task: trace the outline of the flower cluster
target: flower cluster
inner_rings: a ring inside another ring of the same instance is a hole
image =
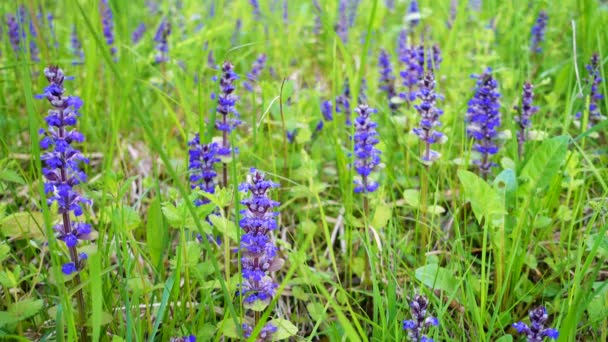
[[[247,182],[240,185],[239,190],[248,192],[251,196],[240,202],[247,208],[241,211],[242,218],[239,223],[244,232],[241,238],[241,257],[243,282],[240,287],[240,294],[244,299],[245,304],[253,304],[258,301],[269,303],[275,294],[277,285],[269,274],[279,269],[284,261],[277,257],[277,249],[271,241],[270,232],[278,228],[276,218],[278,214],[272,210],[280,204],[268,198],[268,190],[279,186],[275,183],[265,179],[265,175],[253,168]]]
[[[253,9],[253,13],[256,20],[260,20],[261,18],[261,13],[258,1],[256,0],[249,0],[250,4],[251,5]]]
[[[255,83],[263,70],[266,64],[266,60],[267,58],[265,53],[260,54],[252,65],[251,71],[247,75],[247,81],[243,82],[243,87],[248,91],[253,92],[253,83]]]
[[[214,168],[215,164],[221,160],[216,156],[217,150],[217,143],[201,144],[199,134],[196,134],[194,138],[188,143],[189,147],[189,162],[188,167],[190,175],[189,178],[191,189],[198,189],[211,194],[215,193],[216,180],[217,174]],[[201,199],[196,199],[194,203],[198,206],[209,203],[208,199],[205,198]]]
[[[163,19],[160,24],[157,30],[155,35],[154,40],[157,44],[156,46],[158,53],[155,58],[155,62],[156,64],[167,62],[169,59],[168,54],[169,50],[168,41],[168,37],[171,33],[171,24],[167,19]]]
[[[144,23],[140,23],[132,33],[131,39],[132,37],[132,42],[134,45],[138,43],[143,37],[146,31],[146,26]]]
[[[379,82],[380,86],[379,85],[380,90],[386,93],[388,99],[389,107],[393,113],[398,109],[398,104],[392,101],[393,98],[397,96],[395,88],[395,77],[393,73],[393,70],[390,59],[390,56],[386,50],[382,49],[379,56],[380,78]]]
[[[513,326],[519,334],[525,334],[528,342],[542,342],[546,336],[551,339],[556,339],[559,337],[559,333],[556,329],[550,328],[545,328],[545,325],[548,319],[548,315],[544,306],[537,307],[529,312],[530,321],[530,325],[520,322],[514,323]]]
[[[531,43],[530,48],[531,52],[537,54],[542,52],[542,49],[540,45],[545,39],[545,34],[548,18],[548,14],[544,11],[540,11],[540,12],[536,20],[535,24],[532,28],[531,33]]]
[[[111,55],[115,55],[117,51],[114,45],[114,24],[113,13],[111,8],[107,0],[101,0],[99,4],[99,8],[102,24],[103,34],[105,38],[107,44],[110,48]]]
[[[439,153],[431,149],[431,145],[440,141],[444,134],[435,130],[436,127],[441,125],[439,118],[444,112],[436,106],[437,95],[435,91],[435,79],[432,71],[428,71],[421,82],[420,89],[416,96],[421,100],[421,104],[415,105],[415,108],[421,116],[420,127],[413,128],[413,131],[421,140],[425,142],[425,151],[422,159],[426,162],[431,162],[435,160],[439,157]]]
[[[408,19],[410,23],[410,27],[413,29],[414,28],[419,24],[420,20],[420,15],[419,6],[416,0],[411,0],[410,3],[408,10]]]
[[[256,336],[255,342],[261,342],[272,341],[273,335],[278,329],[277,327],[270,323],[266,323],[266,324],[262,329],[257,337]],[[243,324],[242,327],[243,333],[243,337],[247,339],[250,337],[253,331],[253,327],[248,324]]]
[[[533,100],[534,96],[532,83],[526,82],[523,87],[522,96],[522,103],[521,107],[516,106],[515,109],[519,111],[519,115],[514,118],[519,127],[517,134],[518,147],[519,157],[521,158],[523,154],[523,146],[527,138],[527,131],[531,123],[531,116],[538,111],[538,107],[533,106]]]
[[[364,104],[360,104],[355,110],[358,116],[355,120],[354,151],[355,161],[353,165],[355,170],[360,176],[361,180],[355,180],[355,193],[366,193],[373,192],[379,187],[378,183],[369,179],[369,176],[380,162],[380,151],[374,147],[379,143],[376,130],[377,124],[370,119],[370,116],[377,111]]]
[[[76,248],[79,240],[89,240],[93,238],[93,230],[89,224],[72,221],[71,215],[78,217],[83,214],[83,205],[91,205],[91,201],[85,198],[75,191],[74,187],[86,181],[86,175],[80,168],[80,163],[88,163],[88,161],[79,150],[74,147],[72,143],[80,143],[84,141],[84,137],[81,133],[69,127],[76,125],[83,102],[78,96],[66,96],[63,84],[65,79],[64,73],[59,67],[51,66],[43,71],[50,84],[45,89],[44,93],[35,97],[39,99],[46,98],[54,108],[49,111],[45,120],[48,125],[47,130],[43,129],[39,132],[44,135],[40,142],[41,149],[48,150],[40,157],[44,163],[42,172],[46,180],[44,190],[48,197],[48,204],[55,202],[58,207],[58,212],[62,217],[62,223],[55,226],[54,230],[58,233],[58,239],[64,242],[69,249],[71,261],[63,265],[62,270],[66,275],[76,272],[82,268],[82,260],[86,259],[86,254],[78,254]]]
[[[490,161],[490,156],[498,153],[498,146],[496,142],[498,135],[498,129],[501,123],[500,102],[500,94],[498,91],[498,83],[491,73],[492,71],[489,67],[482,75],[472,76],[478,79],[474,96],[469,102],[466,117],[468,125],[467,130],[467,135],[475,140],[474,150],[481,154],[481,158],[475,161],[483,175],[487,175],[496,164]]]
[[[441,55],[441,51],[438,45],[433,45],[430,49],[429,53],[427,57],[426,65],[428,70],[435,70],[439,69],[440,65],[443,60]]]
[[[190,336],[176,337],[172,338],[168,341],[173,342],[196,342],[196,337],[193,335],[188,335]]]
[[[438,325],[438,321],[437,318],[431,316],[427,316],[428,300],[427,298],[421,295],[416,295],[410,304],[410,308],[412,319],[403,321],[403,330],[407,330],[410,339],[415,342],[432,342],[434,340],[425,336],[429,327]]]
[[[19,53],[21,49],[21,36],[19,23],[16,17],[11,14],[6,14],[6,18],[9,40],[13,49],[14,53]]]
[[[84,54],[81,42],[80,42],[76,28],[75,24],[72,29],[71,36],[71,40],[70,40],[72,51],[74,55],[76,58],[72,61],[72,65],[79,65],[84,63]]]
[[[336,98],[336,112],[338,113],[342,112],[345,116],[345,121],[346,125],[351,125],[351,109],[350,104],[351,98],[349,81],[346,78],[342,94],[338,95]]]
[[[408,90],[400,95],[401,97],[410,102],[415,100],[417,94],[416,89],[424,74],[424,64],[425,60],[424,55],[424,50],[423,46],[411,47],[402,49],[400,56],[400,61],[405,65],[405,69],[399,73],[403,80],[402,85]]]
[[[223,132],[222,144],[218,149],[217,154],[221,156],[229,156],[231,152],[230,145],[228,141],[228,134],[231,132],[241,123],[237,112],[235,106],[237,98],[234,93],[235,89],[234,83],[237,78],[237,76],[233,69],[233,65],[229,62],[225,62],[222,67],[222,76],[220,80],[220,93],[218,96],[217,112],[221,115],[221,121],[216,120],[216,129]],[[233,117],[229,117],[231,113]]]
[[[313,33],[316,35],[319,35],[321,31],[322,27],[322,22],[321,17],[322,11],[319,3],[318,0],[313,0],[313,5],[315,9],[315,17],[313,29]]]
[[[347,10],[348,0],[339,0],[338,10],[339,12],[338,17],[338,21],[335,26],[336,33],[340,38],[345,45],[348,40],[348,21]]]
[[[605,97],[599,92],[602,80],[600,69],[599,55],[595,53],[591,56],[590,64],[586,65],[589,76],[586,82],[591,84],[589,107],[588,129],[590,128],[606,118],[602,114],[599,107],[600,101]],[[576,113],[576,119],[580,120],[582,116],[581,112]]]
[[[33,19],[25,8],[24,6],[19,6],[19,14],[21,22],[23,26],[22,31],[24,40],[26,35],[24,26],[26,19],[28,25],[30,37],[29,38],[29,43],[30,59],[34,62],[40,62],[38,47],[36,41],[37,34]]]

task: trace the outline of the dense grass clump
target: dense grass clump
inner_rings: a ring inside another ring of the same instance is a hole
[[[597,0],[535,1],[229,0],[62,0],[18,0],[1,2],[0,43],[0,340],[81,341],[427,341],[607,341],[608,337],[608,179],[606,59],[608,4]]]

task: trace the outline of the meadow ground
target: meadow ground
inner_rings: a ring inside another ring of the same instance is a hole
[[[608,179],[606,61],[608,6],[605,1],[585,0],[542,1],[320,0],[214,1],[22,0],[1,2],[0,45],[0,339],[54,341],[273,341],[524,341],[608,341]]]

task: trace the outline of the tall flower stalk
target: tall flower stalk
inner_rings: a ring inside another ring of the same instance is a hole
[[[379,142],[376,130],[377,124],[371,119],[371,115],[377,112],[375,109],[371,108],[364,104],[360,104],[355,110],[357,116],[354,123],[355,127],[354,139],[354,154],[355,160],[353,164],[355,171],[359,174],[359,178],[354,181],[355,187],[353,192],[365,194],[375,192],[380,184],[369,178],[372,173],[380,163],[380,156],[381,152],[375,147]],[[364,196],[364,211],[367,216],[368,208],[367,196]]]
[[[235,106],[237,98],[234,93],[235,89],[234,83],[237,78],[233,65],[229,62],[224,62],[222,69],[222,76],[220,80],[220,93],[218,97],[217,113],[221,116],[219,122],[217,118],[215,123],[216,129],[222,132],[222,140],[221,144],[218,148],[217,155],[221,157],[230,157],[232,150],[229,140],[229,135],[241,122],[238,118],[238,113]],[[227,188],[228,179],[227,164],[223,162],[223,186]]]
[[[389,107],[391,112],[395,113],[398,108],[398,104],[392,100],[398,95],[395,88],[395,78],[392,67],[391,63],[390,56],[386,50],[382,49],[379,56],[380,80],[379,79],[380,87],[379,85],[380,90],[386,93],[387,98]]]
[[[265,53],[260,54],[252,65],[251,71],[247,75],[247,81],[243,82],[243,86],[248,92],[253,92],[254,88],[253,85],[257,82],[258,78],[265,67],[267,58]]]
[[[339,38],[342,40],[343,44],[347,44],[348,40],[348,17],[347,12],[348,0],[339,0],[338,9],[338,20],[335,27],[336,32]]]
[[[587,128],[591,128],[606,118],[600,111],[600,102],[604,97],[600,92],[600,88],[602,80],[600,69],[600,61],[598,53],[594,53],[591,58],[590,63],[586,67],[588,74],[587,83],[591,85],[589,97],[589,108],[588,106],[589,114]],[[576,121],[582,119],[582,113],[579,111],[576,115]]]
[[[498,129],[501,123],[500,102],[500,94],[498,90],[498,83],[492,75],[492,69],[488,67],[482,75],[472,76],[477,78],[477,83],[474,96],[469,102],[466,118],[468,124],[467,131],[468,136],[474,139],[476,142],[473,149],[481,155],[480,159],[474,161],[479,168],[480,172],[485,179],[491,171],[491,168],[498,165],[490,160],[491,156],[497,153],[499,148],[497,143],[498,133]]]
[[[559,336],[559,332],[555,329],[545,327],[548,320],[548,315],[544,306],[541,306],[529,312],[530,323],[529,325],[522,322],[518,322],[512,325],[517,331],[517,332],[526,336],[528,342],[541,342],[547,337],[551,339],[557,339]]]
[[[99,10],[101,18],[102,27],[103,33],[106,43],[110,48],[111,55],[115,55],[117,51],[116,47],[114,45],[115,42],[114,37],[114,26],[113,13],[111,8],[107,0],[100,0],[99,5]]]
[[[146,31],[146,26],[144,23],[140,23],[132,33],[131,38],[134,45],[138,43],[143,37]]]
[[[72,28],[71,37],[71,41],[70,39],[72,51],[73,55],[74,53],[75,58],[72,62],[72,65],[80,65],[84,63],[84,54],[81,42],[78,36],[78,34],[75,24]]]
[[[540,54],[542,51],[541,43],[545,40],[545,34],[548,18],[548,14],[544,11],[540,11],[540,12],[536,20],[535,24],[532,28],[531,33],[531,40],[530,49],[533,54]]]
[[[77,122],[83,102],[78,96],[65,96],[64,82],[65,78],[63,71],[58,66],[50,66],[44,69],[44,73],[49,83],[42,94],[35,96],[39,99],[46,98],[53,107],[45,118],[48,128],[39,130],[43,137],[40,142],[41,148],[47,151],[40,156],[44,164],[42,172],[45,179],[44,190],[48,198],[48,204],[57,203],[58,213],[61,217],[61,223],[54,226],[57,235],[57,239],[63,241],[68,249],[70,261],[62,265],[62,272],[66,275],[71,275],[75,273],[74,282],[77,287],[81,282],[79,272],[83,269],[87,254],[78,252],[77,247],[80,241],[94,239],[94,234],[91,225],[83,222],[77,222],[72,219],[82,217],[85,205],[91,205],[91,201],[78,193],[75,189],[77,185],[86,182],[87,176],[80,168],[80,163],[88,163],[88,159],[73,145],[84,141],[84,135],[72,128]],[[82,290],[77,290],[76,295],[81,323],[86,319],[85,305]]]
[[[427,163],[431,163],[439,157],[439,153],[431,149],[431,145],[439,142],[444,135],[435,128],[441,125],[439,118],[444,112],[436,106],[437,96],[435,89],[436,84],[434,75],[432,71],[428,71],[422,81],[417,97],[421,100],[420,104],[414,106],[420,115],[420,126],[413,129],[413,131],[425,144],[422,160]]]
[[[155,35],[154,40],[157,44],[156,46],[158,53],[155,58],[155,63],[158,64],[166,62],[169,60],[168,53],[169,51],[168,38],[171,33],[171,25],[169,21],[165,17],[161,22],[157,30]]]
[[[429,303],[427,298],[421,295],[416,295],[410,304],[410,308],[412,319],[403,321],[403,330],[408,331],[408,336],[412,342],[433,342],[433,339],[426,336],[429,327],[434,326],[438,326],[439,322],[434,316],[427,315],[428,303]]]
[[[201,144],[199,133],[188,143],[189,147],[189,160],[188,164],[190,185],[193,190],[197,189],[212,194],[216,193],[215,192],[217,173],[215,170],[215,164],[221,160],[216,156],[217,150],[217,143]],[[207,198],[199,199],[197,198],[194,203],[197,207],[210,202]]]
[[[520,159],[523,157],[524,149],[524,144],[527,139],[528,135],[528,130],[531,124],[531,119],[532,115],[538,111],[538,107],[533,106],[533,100],[534,96],[532,83],[526,82],[523,87],[522,96],[522,102],[521,107],[516,106],[515,109],[519,111],[519,115],[515,117],[515,121],[519,128],[517,133],[518,151],[518,155]]]
[[[273,279],[271,273],[280,269],[284,261],[277,256],[277,248],[272,241],[271,234],[278,226],[276,218],[279,214],[273,209],[281,204],[270,199],[268,193],[271,189],[280,186],[273,182],[265,179],[265,174],[252,168],[247,182],[240,185],[239,189],[251,195],[240,202],[246,207],[241,212],[242,217],[239,224],[243,232],[240,245],[243,282],[240,285],[239,293],[243,300],[245,308],[251,308],[268,305],[276,294],[277,284]],[[267,322],[256,341],[270,341],[277,327]],[[252,334],[253,326],[243,322],[242,327],[244,337],[248,338]],[[258,323],[258,317],[256,313],[254,325]]]

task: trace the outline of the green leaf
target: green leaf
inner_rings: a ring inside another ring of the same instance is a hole
[[[315,302],[311,302],[306,305],[307,311],[308,313],[315,322],[323,321],[326,317],[326,312],[325,307],[321,303]]]
[[[561,165],[564,161],[567,154],[568,140],[568,136],[559,136],[544,141],[537,149],[530,154],[532,156],[525,165],[520,174],[521,184],[519,188],[520,193],[523,197],[527,195],[531,192],[535,192],[538,189],[542,189],[549,185],[552,180],[559,170]]]
[[[285,319],[275,319],[268,322],[276,327],[277,327],[277,331],[272,336],[273,340],[280,340],[289,338],[296,335],[298,331],[297,327],[289,321]]]
[[[23,185],[25,184],[25,182],[21,176],[16,172],[12,170],[8,169],[4,169],[0,171],[0,180],[8,182],[11,182]]]
[[[459,281],[452,274],[453,272],[445,268],[441,267],[437,264],[430,264],[419,268],[415,270],[415,277],[421,282],[428,287],[441,290],[450,293],[454,293],[458,287]]]
[[[260,312],[264,311],[268,306],[271,303],[268,301],[263,301],[258,299],[252,303],[244,303],[243,306],[244,307],[253,311]]]
[[[21,321],[33,316],[39,312],[42,308],[44,304],[43,300],[26,299],[15,303],[9,308],[9,312],[18,320],[16,321]]]
[[[403,196],[406,203],[410,206],[414,208],[418,208],[420,205],[420,191],[415,189],[408,189],[404,191]]]
[[[160,266],[161,259],[163,255],[165,243],[168,239],[168,231],[165,226],[159,198],[155,197],[152,201],[148,210],[146,228],[146,243],[150,257],[152,266],[156,268]]]
[[[124,228],[128,230],[132,230],[139,227],[141,223],[141,219],[139,215],[136,210],[129,206],[122,206],[114,210],[114,217],[117,222],[121,222]]]
[[[465,170],[459,170],[458,175],[461,182],[466,200],[470,202],[474,213],[474,214],[480,224],[483,218],[494,224],[499,224],[505,213],[504,201],[496,190],[493,188],[482,179],[473,173]]]
[[[512,335],[504,335],[497,339],[496,338],[496,342],[512,342],[513,340],[513,339]]]
[[[219,232],[223,234],[227,234],[230,239],[236,242],[238,239],[237,229],[236,225],[232,221],[220,216],[212,215],[209,218],[215,228],[219,230]]]
[[[385,227],[392,215],[392,208],[384,203],[379,204],[376,209],[373,218],[371,222],[372,227],[378,228],[382,228]]]
[[[8,245],[4,244],[0,244],[0,263],[2,263],[10,254],[10,248]]]
[[[228,317],[223,320],[218,322],[217,326],[218,330],[218,331],[222,332],[223,335],[228,338],[233,338],[237,339],[240,338],[240,334],[234,321],[235,320],[230,317]]]
[[[0,229],[5,236],[17,239],[27,239],[31,238],[39,240],[44,238],[44,233],[42,228],[44,220],[42,212],[18,212],[7,216],[0,221]]]
[[[19,322],[19,319],[10,312],[4,311],[0,311],[0,328],[5,327],[3,326],[13,324]]]

